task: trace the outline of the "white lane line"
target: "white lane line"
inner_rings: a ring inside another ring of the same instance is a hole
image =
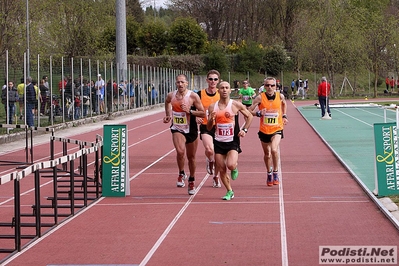
[[[371,127],[373,127],[373,124],[370,124],[349,114],[341,110],[337,109],[337,111],[351,118],[367,125]],[[382,116],[378,114],[372,112],[368,110],[357,108],[354,109],[360,110],[372,115],[383,118],[385,116]],[[387,120],[397,121],[395,120],[397,119],[388,118],[387,116]],[[383,122],[383,120],[380,121]],[[379,110],[381,109],[376,109]]]
[[[360,110],[371,115],[381,118],[381,121],[383,121],[384,116],[379,113],[376,113],[369,110],[376,110],[373,108],[374,109],[369,109],[355,108],[356,110]],[[394,121],[397,119],[388,118],[387,116],[387,120],[391,120]],[[394,112],[393,110],[386,109],[387,111]],[[382,110],[378,108],[377,110]]]
[[[159,119],[152,122],[150,122],[131,128],[128,129],[128,132],[131,132],[155,123],[159,123],[162,119]],[[19,148],[12,149],[0,154],[0,156],[5,156],[11,153],[14,153],[22,150],[26,148],[24,147],[17,147]],[[49,142],[49,140],[50,136],[46,135],[45,134],[46,139],[44,140],[39,140],[36,144],[35,142],[34,146],[43,145]],[[84,134],[91,132],[96,131],[97,131],[102,128],[97,126],[94,128],[89,128],[89,130],[81,132],[79,133]],[[45,156],[34,160],[34,163],[42,161],[47,161],[49,157],[50,156]],[[68,148],[67,152],[74,152],[74,151],[79,149],[78,145],[77,147]],[[2,175],[10,172],[10,170],[5,170],[0,172],[0,175]],[[68,136],[64,136],[64,138],[68,138],[76,135],[66,135]],[[62,154],[62,152],[61,151],[54,154],[56,156]],[[167,131],[170,129],[168,127],[166,130],[165,130],[161,132]],[[9,145],[16,145],[18,144],[11,143]],[[129,147],[136,145],[137,143],[130,146]],[[45,137],[39,136],[37,136],[43,138]],[[158,135],[160,134],[155,134]]]
[[[19,252],[12,256],[1,264],[2,265],[6,265],[14,260],[39,243],[60,229],[64,226],[90,209],[99,202],[106,198],[99,198],[99,200],[89,206],[65,221],[64,221],[57,226],[53,229],[46,233],[41,237],[34,241]]]
[[[151,258],[167,236],[172,229],[176,223],[180,218],[191,203],[196,195],[203,185],[207,180],[209,176],[207,173],[205,177],[196,189],[196,191],[194,195],[190,196],[186,203],[185,204],[171,222],[168,226],[154,245],[139,265],[139,266],[143,266],[146,265]]]
[[[128,146],[128,148],[130,148],[143,142],[161,134],[167,131],[169,131],[169,129],[170,128],[166,129],[141,140]],[[159,161],[169,154],[175,150],[173,149],[159,159],[154,162],[139,172],[133,177],[130,178],[130,180],[134,179],[137,176],[145,171],[157,162]],[[1,202],[0,201],[0,206],[4,204],[13,200],[14,200],[14,197],[13,196],[9,198]],[[24,195],[25,195],[35,190],[35,188],[33,188],[29,190],[22,193],[21,192],[21,196]],[[41,185],[40,186],[41,188],[54,182],[51,180]],[[89,166],[95,163],[93,160],[92,162],[88,163],[87,166]],[[76,147],[77,148],[68,149],[68,151],[70,151],[78,148]],[[61,178],[63,177],[59,177],[59,179]]]
[[[342,114],[347,116],[355,120],[367,125],[371,127],[373,127],[373,125],[362,120],[355,117],[344,112],[340,110],[336,110],[341,113],[342,113]]]
[[[281,230],[280,228],[281,240],[281,254],[282,256],[281,261],[282,259],[281,265],[283,266],[287,266],[289,265],[288,260],[287,237],[286,232],[285,213],[284,204],[284,199],[283,195],[284,195],[283,187],[283,183],[281,163],[280,152],[280,148],[278,149],[279,167],[280,174],[279,193],[279,198],[280,216]]]
[[[144,168],[129,179],[130,181],[134,179],[148,169],[164,158],[174,151],[176,150],[174,149],[171,150],[164,155],[162,156],[158,159],[146,167]]]
[[[241,221],[243,222],[237,221],[209,221],[210,224],[225,225],[232,224],[236,225],[237,224],[256,224],[254,225],[263,224],[280,224],[280,222],[278,221],[268,221],[270,222],[262,221]]]
[[[73,216],[64,221],[57,226],[52,230],[45,234],[41,237],[34,241],[19,252],[12,256],[0,265],[6,265],[23,254],[31,248],[33,247],[49,236],[51,235],[73,220],[81,215],[93,207],[101,202],[106,197],[100,197],[99,199],[87,207],[83,209]],[[164,155],[159,159],[158,158],[157,162],[175,150],[173,149]],[[144,171],[154,164],[153,162],[152,164],[143,169],[141,172]],[[139,175],[139,173],[134,176],[130,177],[130,181]],[[207,176],[201,184],[201,187],[207,178]],[[194,195],[189,198],[192,200],[192,198],[196,195]]]
[[[0,201],[0,206],[7,203],[8,202],[12,201],[13,199],[14,201],[14,196],[12,196],[1,202]],[[20,194],[20,196],[22,196],[30,193],[31,192],[35,191],[35,188],[33,188],[31,189],[26,191]],[[54,181],[50,180],[52,181],[49,181],[45,183],[40,185],[40,189],[41,188],[52,183]]]

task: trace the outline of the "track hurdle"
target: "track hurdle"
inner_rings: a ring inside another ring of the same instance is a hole
[[[97,162],[94,165],[94,173],[96,173],[97,182],[95,191],[89,191],[87,184],[89,180],[87,169],[89,162],[88,155],[94,155],[95,160],[103,157],[99,155],[102,149],[102,142],[98,136],[95,143],[87,142],[61,140],[70,143],[75,143],[84,144],[89,147],[80,148],[75,153],[64,155],[58,158],[52,158],[48,161],[40,162],[30,165],[21,170],[0,177],[0,185],[14,181],[14,210],[12,216],[8,217],[10,222],[0,222],[0,228],[12,228],[14,233],[0,234],[0,245],[2,239],[14,240],[13,246],[0,247],[0,253],[13,253],[21,251],[24,247],[41,236],[45,233],[53,229],[69,217],[75,215],[78,211],[83,209],[96,200],[101,196],[100,190],[101,186],[99,181],[101,177],[99,176],[101,164]],[[21,182],[29,182],[33,174],[33,178],[35,191],[32,199],[26,196],[21,196]],[[45,186],[41,187],[41,178],[48,177],[51,172],[52,188]],[[76,176],[82,175],[80,191],[75,190]],[[60,188],[60,182],[66,186],[68,197],[63,196],[61,191],[66,192]],[[69,167],[68,173],[57,170],[65,164]],[[82,170],[81,173],[75,173],[75,164],[80,164]],[[52,204],[43,204],[42,198],[50,200]],[[89,193],[95,194],[95,197],[88,197]],[[29,205],[34,212],[29,213]],[[57,140],[52,135],[51,139]],[[45,232],[42,228],[48,228]],[[67,201],[66,205],[61,203]],[[1,218],[5,218],[2,214]]]
[[[7,128],[7,132],[10,129],[23,129],[25,132],[25,161],[18,161],[0,160],[0,165],[14,165],[18,167],[23,167],[27,165],[33,164],[34,159],[32,158],[34,157],[33,150],[34,145],[33,144],[33,131],[51,132],[54,133],[54,129],[50,127],[30,127],[26,125],[10,124],[0,124],[0,128]]]

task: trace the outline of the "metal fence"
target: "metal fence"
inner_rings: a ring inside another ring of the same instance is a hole
[[[101,61],[88,58],[70,59],[49,57],[44,60],[38,54],[35,60],[36,64],[31,64],[28,70],[26,56],[25,54],[23,67],[12,65],[6,52],[6,58],[2,59],[4,67],[3,75],[5,84],[10,81],[14,81],[14,87],[22,86],[19,92],[19,101],[15,102],[15,111],[5,107],[10,105],[8,97],[2,101],[4,107],[0,109],[0,121],[5,123],[26,124],[26,87],[25,82],[27,77],[31,77],[36,88],[37,100],[33,113],[35,126],[48,126],[89,117],[159,104],[164,103],[165,95],[175,89],[175,77],[179,74],[184,74],[189,78],[190,88],[194,90],[203,88],[204,84],[189,71],[166,68],[135,65],[120,66],[113,61]],[[98,83],[105,83],[99,93]],[[47,76],[47,80],[42,79]]]

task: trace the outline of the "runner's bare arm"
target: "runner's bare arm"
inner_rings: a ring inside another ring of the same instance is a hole
[[[214,104],[211,104],[208,109],[209,117],[208,115],[207,126],[207,130],[210,131],[211,131],[213,127],[215,124],[215,117],[216,113],[214,111]]]
[[[172,92],[169,92],[165,100],[165,117],[163,118],[163,122],[165,123],[169,123],[171,119],[171,106]]]
[[[194,93],[192,95],[193,101],[193,105],[195,106],[196,110],[191,111],[190,113],[195,116],[198,117],[205,117],[205,111],[200,98],[199,98],[198,94]]]
[[[252,105],[249,107],[248,108],[248,109],[253,116],[257,115],[256,114],[256,110],[255,112],[257,106],[260,104],[261,100],[261,95],[258,95],[258,97],[257,95],[253,101]]]
[[[240,102],[236,101],[233,101],[233,105],[237,112],[241,112],[245,118],[245,123],[244,125],[238,134],[238,136],[243,137],[244,137],[248,130],[252,122],[253,116],[249,110]]]
[[[281,111],[283,115],[283,123],[286,124],[288,123],[287,111],[287,107],[286,100],[283,94],[280,94],[281,100]]]

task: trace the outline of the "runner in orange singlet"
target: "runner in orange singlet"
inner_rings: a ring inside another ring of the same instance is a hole
[[[213,187],[217,188],[221,187],[220,181],[218,177],[218,173],[217,169],[214,169],[214,147],[213,142],[214,134],[214,130],[207,130],[207,118],[208,114],[205,115],[207,116],[203,118],[197,117],[196,119],[198,124],[200,124],[199,128],[200,130],[200,138],[202,141],[205,150],[206,162],[207,162],[206,169],[209,175],[213,175]],[[199,91],[198,94],[200,98],[206,112],[208,111],[208,107],[220,99],[220,96],[217,89],[217,85],[220,79],[220,73],[216,70],[210,70],[207,74],[207,79],[208,87]]]
[[[279,146],[280,142],[283,137],[283,126],[288,123],[286,112],[287,110],[286,101],[284,95],[277,91],[276,90],[276,78],[269,77],[264,80],[265,92],[258,95],[249,109],[253,115],[260,117],[260,125],[258,134],[264,153],[264,162],[268,171],[267,176],[267,186],[279,185]]]

